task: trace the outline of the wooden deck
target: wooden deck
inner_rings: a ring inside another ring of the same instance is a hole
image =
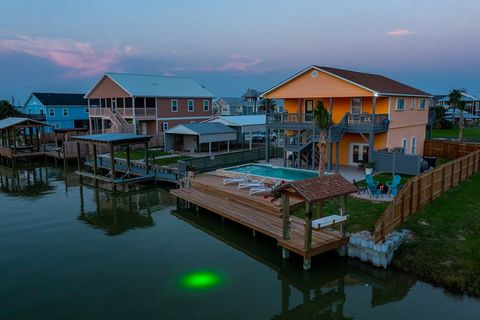
[[[191,182],[191,188],[175,189],[169,191],[175,196],[197,206],[208,210],[263,234],[275,239],[280,246],[307,258],[335,249],[342,247],[347,244],[347,238],[336,231],[330,230],[314,230],[312,236],[312,247],[308,250],[304,248],[304,220],[293,216],[291,217],[290,240],[284,240],[282,234],[282,226],[281,207],[267,199],[262,195],[249,195],[248,190],[238,190],[235,184],[224,186],[222,177],[206,174],[193,178]],[[291,209],[303,204],[302,200],[291,198]]]

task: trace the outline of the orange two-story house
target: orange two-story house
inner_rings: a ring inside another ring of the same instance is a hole
[[[310,66],[265,92],[262,97],[272,99],[284,99],[284,114],[270,114],[267,118],[267,128],[271,130],[285,130],[285,151],[294,157],[289,157],[293,166],[300,167],[305,166],[314,168],[318,153],[314,144],[318,139],[318,133],[313,123],[313,111],[318,101],[322,100],[332,117],[333,125],[329,133],[327,165],[330,171],[335,164],[336,170],[341,165],[352,165],[373,160],[373,150],[401,148],[407,154],[422,155],[428,119],[429,102],[431,95],[425,92],[380,75],[318,66]]]
[[[117,132],[135,132],[139,134],[163,135],[163,131],[178,124],[204,121],[212,117],[213,112],[212,103],[214,95],[201,85],[188,78],[116,73],[106,73],[85,96],[88,100],[90,126],[92,133]]]

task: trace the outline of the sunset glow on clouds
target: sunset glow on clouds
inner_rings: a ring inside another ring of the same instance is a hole
[[[387,32],[388,35],[395,36],[405,36],[410,35],[416,33],[408,29],[403,29],[399,28],[401,29],[397,29]]]
[[[0,52],[14,52],[21,53],[45,59],[61,67],[68,69],[67,75],[73,75],[73,71],[75,76],[86,77],[99,74],[107,71],[123,57],[130,56],[138,51],[128,45],[122,48],[108,48],[108,49],[96,47],[90,42],[75,41],[68,39],[57,39],[40,37],[18,36],[12,39],[6,39],[0,40]]]

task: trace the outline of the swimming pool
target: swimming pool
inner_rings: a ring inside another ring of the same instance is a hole
[[[268,177],[279,179],[290,180],[301,180],[316,177],[318,177],[318,172],[314,171],[298,169],[281,167],[268,165],[256,164],[248,164],[244,165],[238,166],[224,169],[224,170],[232,172],[244,173],[257,176]]]

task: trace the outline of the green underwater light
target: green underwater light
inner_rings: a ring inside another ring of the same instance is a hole
[[[180,283],[183,288],[197,290],[208,289],[220,286],[224,281],[224,277],[220,273],[211,271],[196,271],[183,275],[180,280]]]

